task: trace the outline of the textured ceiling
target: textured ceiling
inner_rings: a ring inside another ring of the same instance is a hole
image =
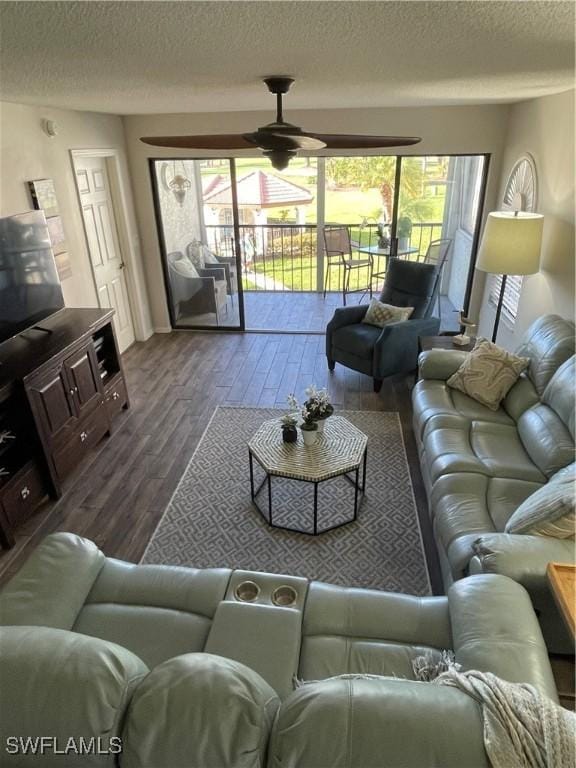
[[[0,64],[0,98],[9,101],[124,114],[273,109],[273,99],[258,80],[266,74],[290,74],[298,79],[286,106],[299,109],[509,102],[565,90],[574,85],[574,5],[570,2],[500,2],[496,0],[453,2],[253,2],[214,0],[210,2],[93,2],[0,2],[2,45]]]

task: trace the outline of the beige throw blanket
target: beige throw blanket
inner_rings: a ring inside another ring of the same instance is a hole
[[[575,768],[576,716],[542,695],[531,685],[506,682],[494,675],[473,670],[462,673],[452,667],[433,680],[433,684],[454,686],[481,703],[484,727],[484,746],[493,768]]]

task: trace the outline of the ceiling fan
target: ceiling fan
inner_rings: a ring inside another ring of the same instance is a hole
[[[422,141],[419,137],[382,136],[345,134],[327,134],[305,131],[283,119],[282,98],[289,90],[295,79],[283,76],[272,76],[263,79],[271,93],[276,95],[277,109],[276,120],[250,133],[155,137],[145,137],[140,140],[148,145],[185,149],[231,150],[258,147],[277,170],[283,170],[299,150],[340,149],[368,149],[412,145]]]

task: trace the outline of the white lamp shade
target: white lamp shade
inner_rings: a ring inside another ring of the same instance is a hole
[[[521,212],[517,214],[510,212],[492,212],[488,216],[481,243],[476,264],[477,269],[494,274],[511,275],[526,275],[538,272],[539,268],[543,223],[544,217],[540,214]]]

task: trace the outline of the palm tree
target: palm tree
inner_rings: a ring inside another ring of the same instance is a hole
[[[363,190],[378,189],[382,199],[382,210],[384,221],[389,222],[392,216],[396,167],[396,156],[371,156],[369,157],[351,157],[331,158],[327,159],[327,175],[338,185],[351,185],[359,187]],[[403,161],[401,177],[401,199],[403,203],[423,197],[424,170],[420,158],[408,158]]]

